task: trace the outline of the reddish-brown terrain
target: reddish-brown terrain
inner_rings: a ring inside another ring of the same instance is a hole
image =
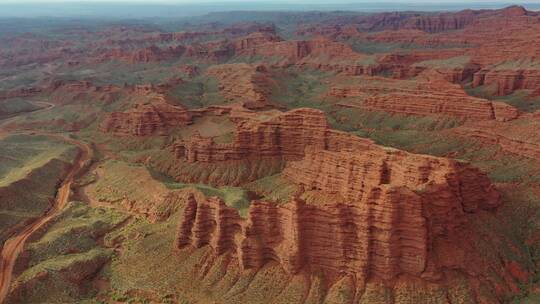
[[[363,281],[375,278],[390,280],[399,275],[407,274],[430,280],[440,279],[444,268],[448,267],[478,274],[483,272],[485,265],[469,263],[478,259],[473,253],[465,259],[441,260],[433,246],[437,242],[453,243],[454,250],[467,250],[466,243],[460,240],[466,214],[493,209],[500,204],[499,194],[484,174],[467,164],[440,158],[410,154],[402,151],[383,148],[365,140],[327,129],[322,112],[299,109],[266,122],[258,123],[248,131],[240,129],[234,143],[228,146],[207,144],[197,145],[201,140],[176,148],[185,151],[176,153],[190,161],[212,162],[268,155],[279,155],[290,160],[283,171],[283,176],[304,191],[317,192],[310,203],[294,197],[291,202],[278,206],[271,202],[258,201],[251,204],[247,219],[242,219],[235,210],[216,198],[200,201],[190,198],[183,213],[177,241],[178,247],[211,245],[217,255],[229,253],[236,257],[242,269],[259,268],[269,261],[276,261],[290,273],[295,274],[304,269],[327,272],[333,276],[350,274]]]
[[[175,106],[167,103],[164,96],[154,92],[144,93],[150,95],[147,102],[136,104],[129,110],[122,112],[113,112],[103,121],[100,127],[104,132],[110,132],[119,135],[133,135],[137,136],[164,135],[168,133],[174,128],[187,125],[191,123],[191,115],[186,109],[181,106]]]
[[[499,69],[491,70],[490,68],[486,68],[474,73],[472,86],[477,87],[483,85],[491,85],[495,86],[495,94],[501,96],[508,95],[515,91],[524,89],[537,90],[540,86],[540,69],[528,69],[510,68],[507,70],[497,70]],[[529,65],[535,65],[535,63],[531,61],[526,61],[525,66]]]
[[[0,233],[2,253],[0,297],[5,303],[148,303],[338,303],[342,304],[471,303],[537,303],[539,299],[540,141],[540,13],[517,6],[511,8],[438,12],[251,12],[241,18],[257,22],[235,23],[239,12],[216,13],[189,19],[124,20],[113,23],[95,20],[95,28],[76,20],[57,21],[60,25],[21,20],[21,29],[0,30],[0,190]],[[64,177],[48,166],[73,163],[71,173]],[[86,149],[79,158],[70,145]],[[47,189],[44,181],[63,180]],[[67,148],[51,140],[61,138]]]
[[[206,73],[217,78],[219,82],[219,89],[226,100],[234,102],[241,102],[244,107],[251,109],[258,109],[268,107],[268,97],[271,93],[271,89],[275,81],[270,78],[267,74],[267,68],[263,65],[234,64],[230,65],[217,65],[210,68]]]
[[[413,81],[399,81],[385,78],[359,79],[359,86],[349,86],[337,85],[330,89],[329,96],[347,100],[340,104],[345,107],[361,107],[367,109],[389,112],[419,115],[445,115],[461,117],[472,119],[509,121],[519,117],[519,111],[511,106],[501,102],[494,102],[469,96],[460,86],[450,83],[438,72],[423,72]]]

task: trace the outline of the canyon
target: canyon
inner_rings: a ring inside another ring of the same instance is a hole
[[[302,189],[291,201],[281,204],[265,201],[253,201],[248,209],[247,218],[241,218],[237,211],[215,197],[199,200],[192,196],[188,197],[178,230],[176,244],[178,248],[210,246],[216,255],[229,254],[237,260],[241,269],[256,269],[271,261],[277,262],[289,273],[296,274],[305,269],[325,272],[330,278],[353,274],[358,280],[367,281],[378,278],[387,282],[400,275],[406,274],[427,280],[437,280],[443,276],[441,270],[450,267],[471,273],[481,273],[480,265],[470,265],[467,260],[454,261],[450,264],[437,260],[432,249],[440,238],[460,248],[460,231],[466,223],[466,215],[494,209],[501,203],[500,195],[484,173],[466,163],[380,147],[369,141],[329,129],[324,123],[324,113],[315,110],[299,109],[284,114],[266,122],[256,122],[248,131],[241,125],[233,144],[220,145],[197,138],[191,143],[175,146],[177,156],[191,162],[217,162],[243,158],[279,155],[288,160],[282,174],[286,180]],[[302,200],[302,192],[315,192],[318,199]]]
[[[536,131],[540,125],[540,14],[532,9],[512,5],[507,8],[433,12],[279,11],[221,12],[178,18],[82,20],[62,19],[5,21],[0,17],[0,184],[2,200],[0,239],[4,243],[0,294],[6,303],[286,303],[379,304],[536,303],[539,295],[538,271],[540,184],[540,138]]]

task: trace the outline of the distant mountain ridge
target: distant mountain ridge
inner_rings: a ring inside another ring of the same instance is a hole
[[[386,2],[368,3],[353,2],[349,3],[333,3],[329,0],[327,4],[322,2],[310,3],[262,2],[226,2],[187,4],[170,4],[164,3],[152,4],[121,2],[99,3],[82,2],[74,3],[37,3],[29,1],[21,3],[0,3],[0,17],[74,17],[123,19],[128,18],[149,18],[153,17],[170,18],[181,18],[193,16],[200,16],[211,13],[237,11],[337,11],[342,10],[372,12],[395,11],[456,11],[464,9],[496,9],[509,6],[515,3],[493,1],[492,3],[480,2],[446,3],[433,4],[423,3],[398,3],[390,1]],[[523,5],[529,10],[540,10],[540,3],[528,3]]]

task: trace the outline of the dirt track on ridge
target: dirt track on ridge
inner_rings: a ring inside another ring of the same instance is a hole
[[[44,135],[59,139],[77,146],[80,150],[80,152],[59,188],[56,195],[53,206],[43,215],[31,223],[24,229],[6,241],[2,249],[0,257],[0,303],[3,303],[8,294],[11,285],[13,268],[18,257],[24,248],[26,242],[33,233],[48,222],[62,210],[68,202],[71,192],[71,187],[74,180],[85,168],[85,164],[92,159],[92,148],[86,143],[69,138],[63,135],[46,133],[35,132],[36,135]]]

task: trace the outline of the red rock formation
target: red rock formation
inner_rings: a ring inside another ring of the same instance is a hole
[[[116,59],[126,61],[132,63],[143,63],[164,61],[179,58],[183,55],[185,51],[185,47],[180,46],[161,48],[154,45],[136,50],[133,51],[125,50],[121,48],[116,48],[104,51],[99,55],[100,61]]]
[[[225,40],[221,40],[219,41],[213,41],[205,43],[195,43],[188,46],[184,54],[187,57],[208,61],[215,62],[222,62],[227,60],[234,56],[234,48],[232,44]]]
[[[330,89],[328,95],[339,98],[352,98],[351,102],[341,104],[346,107],[356,107],[373,110],[416,115],[447,115],[473,119],[490,120],[494,119],[505,121],[517,118],[519,114],[518,110],[506,104],[473,97],[467,95],[459,85],[452,84],[445,80],[445,75],[429,72],[422,75],[411,81],[389,79],[380,77],[368,79],[358,86],[354,87],[335,86]]]
[[[366,99],[361,107],[367,109],[389,112],[417,115],[432,115],[436,114],[463,117],[469,119],[477,119],[486,120],[495,119],[503,121],[511,120],[517,117],[519,112],[511,106],[503,103],[490,102],[483,99],[451,96],[436,93],[431,95],[420,94],[416,95],[391,94],[383,96],[371,97]]]
[[[434,16],[419,16],[406,21],[405,24],[401,25],[402,28],[407,28],[416,29],[431,33],[441,32],[445,31],[462,29],[466,26],[471,24],[475,21],[476,13],[471,10],[465,10],[457,13],[453,13],[441,14]]]
[[[269,96],[274,85],[273,80],[267,75],[265,66],[261,65],[237,64],[227,64],[214,66],[208,69],[207,74],[216,77],[219,81],[219,88],[223,96],[228,100],[232,102],[241,102],[246,108],[253,109],[260,109],[268,106],[267,96]]]
[[[485,175],[467,164],[442,158],[411,154],[401,151],[379,147],[357,137],[339,138],[345,134],[335,131],[330,132],[322,144],[315,142],[305,144],[303,129],[310,130],[309,126],[298,125],[294,143],[310,147],[303,153],[292,153],[298,161],[289,161],[283,173],[284,177],[307,191],[318,191],[339,198],[335,201],[314,204],[295,199],[284,205],[267,202],[252,202],[247,219],[241,219],[234,210],[215,198],[205,201],[190,199],[183,213],[176,244],[180,248],[188,246],[201,247],[208,244],[218,254],[229,253],[236,257],[241,268],[246,269],[257,268],[269,261],[279,262],[287,272],[294,274],[305,268],[337,274],[352,274],[361,279],[381,278],[388,281],[403,273],[428,279],[441,276],[444,265],[433,256],[432,246],[439,237],[456,241],[455,229],[463,223],[464,214],[496,207],[499,203],[499,196]],[[282,149],[297,145],[273,142]],[[268,151],[268,147],[260,146],[260,153]],[[467,265],[453,266],[464,270]]]
[[[2,47],[0,50],[0,66],[8,68],[31,64],[44,64],[56,60],[64,60],[73,56],[81,54],[83,51],[74,47],[74,42],[66,40],[59,40],[49,39],[39,35],[26,33],[15,37],[5,38],[0,41]]]
[[[243,50],[256,47],[259,45],[270,42],[280,41],[281,39],[270,31],[264,31],[260,32],[255,32],[247,36],[238,38],[232,41],[226,40],[219,40],[201,43],[194,41],[185,47],[180,45],[174,45],[163,48],[158,47],[153,44],[147,47],[133,51],[127,50],[123,47],[118,48],[108,49],[100,56],[102,60],[118,59],[128,61],[132,63],[149,62],[154,62],[168,60],[183,56],[218,62],[226,60],[233,56],[237,52],[241,53]],[[205,36],[210,36],[212,32],[206,32],[202,33],[171,33],[158,35],[139,42],[140,43],[155,43],[183,41]],[[220,31],[214,35],[222,35]],[[236,34],[243,33],[241,31]]]
[[[256,32],[244,37],[239,38],[233,42],[234,47],[236,52],[241,52],[244,50],[256,47],[263,44],[270,42],[278,42],[282,40],[281,38],[272,33],[266,32]]]
[[[196,201],[192,194],[188,199],[184,210],[185,218],[179,227],[177,245],[182,246],[189,244],[199,247],[209,244],[216,250],[217,254],[222,254],[231,249],[234,244],[234,236],[240,229],[239,223],[241,219],[236,210],[225,205],[225,203],[217,198],[211,198],[207,200],[202,200]],[[214,232],[210,235],[208,231]]]
[[[342,37],[347,34],[352,34],[352,36],[356,36],[360,34],[357,28],[353,24],[343,26],[339,24],[325,24],[307,25],[299,24],[295,33],[295,34],[299,36],[319,36],[330,37],[335,38],[339,36]]]
[[[284,176],[307,189],[315,189],[323,192],[336,194],[348,201],[355,201],[362,200],[366,194],[365,189],[373,186],[388,185],[413,189],[423,184],[445,184],[453,194],[451,201],[460,203],[463,210],[471,212],[483,207],[489,208],[497,199],[482,200],[494,194],[489,185],[489,181],[485,175],[465,164],[446,159],[406,153],[402,151],[390,149],[382,149],[377,146],[371,146],[371,148],[360,152],[321,150],[310,148],[301,161],[290,162],[283,172]],[[470,182],[483,189],[481,193],[477,193],[478,190],[464,189],[471,186]],[[459,196],[465,191],[471,191],[467,196]],[[350,181],[363,181],[357,183]],[[480,179],[474,181],[475,177]]]
[[[498,10],[464,10],[456,12],[432,13],[406,12],[390,12],[351,17],[350,16],[338,17],[331,21],[321,24],[301,27],[296,33],[300,35],[306,35],[321,34],[327,36],[336,36],[345,31],[350,34],[355,32],[356,28],[352,30],[344,25],[349,25],[353,24],[362,31],[371,31],[375,32],[387,30],[410,30],[421,31],[429,33],[440,33],[444,32],[462,30],[473,26],[483,19],[495,18],[504,19],[528,16],[535,16],[536,13],[528,11],[524,8],[519,6],[512,6],[507,8]]]
[[[439,73],[443,74],[445,79],[450,82],[453,83],[460,83],[470,78],[478,69],[475,67],[465,67],[461,68],[456,68],[442,69],[440,68],[436,69]]]
[[[239,54],[252,56],[256,55],[267,56],[274,56],[286,58],[292,62],[296,62],[308,56],[316,57],[323,56],[333,57],[340,56],[348,56],[355,55],[357,58],[360,54],[355,53],[350,47],[345,44],[339,42],[335,42],[323,37],[319,37],[315,39],[305,41],[301,40],[295,41],[287,41],[271,40],[266,43],[259,44],[253,47],[247,47],[240,50]]]
[[[527,11],[521,7],[511,7],[503,10],[487,11],[480,11],[476,21],[459,32],[450,32],[439,35],[439,38],[446,41],[447,44],[465,44],[470,47],[463,53],[472,57],[472,61],[483,66],[491,65],[506,61],[515,61],[524,58],[538,57],[540,49],[538,42],[540,38],[538,34],[540,27],[539,19],[537,14],[532,12]]]
[[[335,19],[321,24],[300,26],[296,33],[299,35],[321,35],[332,37],[347,35],[357,36],[358,30],[378,32],[383,31],[399,31],[404,30],[431,33],[440,33],[460,30],[475,26],[479,22],[484,19],[490,19],[497,18],[502,19],[517,18],[527,16],[536,16],[536,13],[528,11],[524,8],[519,6],[512,6],[507,8],[498,10],[466,10],[455,12],[433,13],[405,12],[390,12],[351,17],[351,16],[336,17]]]
[[[477,18],[477,12],[470,10],[464,10],[459,12],[430,14],[423,14],[411,12],[402,12],[384,13],[368,16],[359,21],[359,25],[361,29],[371,31],[410,29],[419,30],[431,33],[462,29],[466,26],[472,24]]]
[[[145,35],[139,35],[131,36],[124,33],[120,34],[121,39],[113,38],[108,38],[97,44],[97,47],[106,47],[117,46],[121,49],[133,46],[145,46],[158,44],[173,44],[178,43],[187,44],[199,41],[206,40],[210,37],[236,38],[240,36],[250,35],[253,33],[260,33],[271,34],[275,33],[275,28],[272,26],[263,25],[254,23],[246,23],[244,24],[236,24],[217,31],[215,27],[209,28],[203,28],[199,31],[193,32],[154,33],[149,33]],[[105,37],[111,37],[110,33],[104,33]]]
[[[495,95],[502,96],[510,94],[517,90],[525,89],[534,90],[540,90],[540,69],[535,69],[529,70],[525,69],[515,70],[490,70],[488,67],[474,74],[472,86],[477,87],[483,85],[488,85],[486,86],[494,85],[496,90]]]
[[[358,53],[352,50],[351,47],[343,43],[334,41],[323,37],[318,37],[312,40],[286,41],[280,41],[276,40],[260,44],[250,48],[243,48],[236,54],[242,56],[261,56],[270,58],[280,60],[280,64],[285,66],[293,64],[301,67],[306,66],[323,70],[330,71],[352,75],[373,75],[382,72],[383,66],[379,65],[372,57]]]
[[[261,45],[255,47],[247,48],[242,49],[237,55],[250,56],[262,56],[269,57],[274,56],[280,58],[287,59],[291,61],[296,61],[306,56],[309,52],[307,44],[305,41],[280,41],[276,42],[272,42]]]
[[[322,27],[318,25],[314,26],[310,33],[317,33],[319,26],[322,34],[333,39],[356,40],[379,43],[388,43],[390,48],[394,45],[413,48],[411,55],[430,52],[432,57],[422,60],[440,59],[439,53],[454,52],[454,56],[466,55],[471,57],[471,62],[484,67],[506,61],[515,61],[523,58],[538,57],[540,53],[540,25],[538,13],[527,11],[522,7],[515,7],[499,10],[466,11],[454,13],[433,14],[405,13],[386,13],[360,17],[355,20],[350,20],[346,17],[326,24]],[[347,23],[352,23],[362,30],[377,30],[372,33],[363,33],[353,29],[344,30]],[[425,50],[415,49],[419,46],[426,47]],[[402,75],[412,75],[403,71]]]
[[[297,109],[279,115],[266,121],[248,120],[240,121],[237,126],[236,136],[233,142],[224,144],[214,142],[212,138],[202,138],[196,135],[189,140],[177,142],[173,148],[177,158],[190,162],[211,162],[246,159],[253,157],[271,157],[278,156],[288,160],[303,158],[305,146],[313,146],[323,148],[329,146],[341,149],[345,147],[356,148],[364,148],[372,144],[371,140],[359,139],[353,142],[349,142],[355,136],[334,131],[329,128],[323,112],[312,109]]]
[[[150,47],[142,49],[133,53],[131,56],[130,61],[134,63],[142,63],[162,61],[178,58],[182,55],[185,50],[185,48],[181,46],[174,47],[170,47],[165,49],[162,49],[156,46],[150,46]]]
[[[161,135],[167,134],[175,127],[191,124],[191,114],[185,108],[178,106],[174,106],[165,102],[162,96],[158,96],[151,101],[146,103],[138,104],[126,112],[113,112],[101,123],[100,128],[101,132],[113,133],[117,135],[131,135],[138,136]]]

